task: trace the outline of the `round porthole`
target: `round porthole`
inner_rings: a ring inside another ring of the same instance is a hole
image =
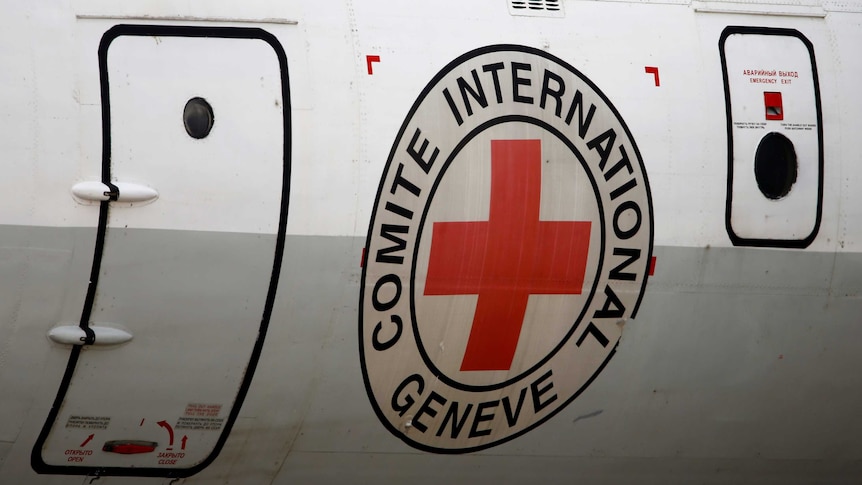
[[[756,150],[754,168],[757,185],[763,195],[770,199],[776,200],[785,197],[790,191],[797,178],[798,164],[795,150],[791,141],[780,133],[771,132],[763,137]]]
[[[210,132],[213,126],[214,120],[214,116],[212,108],[204,98],[196,97],[191,99],[186,103],[183,114],[183,120],[186,132],[192,137],[196,139],[201,139],[206,137]]]

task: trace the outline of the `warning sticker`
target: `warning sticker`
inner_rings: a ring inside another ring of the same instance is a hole
[[[67,428],[90,429],[99,429],[101,430],[108,429],[111,419],[110,417],[104,417],[82,416],[72,415],[67,421],[65,427]]]
[[[764,122],[733,122],[734,126],[739,129],[766,129],[767,124]]]
[[[193,417],[179,417],[175,426],[176,429],[197,430],[211,430],[216,431],[221,429],[226,418]]]
[[[189,403],[186,407],[184,415],[186,416],[201,417],[217,417],[220,413],[222,406],[221,404],[211,404]]]
[[[782,123],[781,125],[785,130],[792,131],[812,131],[816,129],[817,125],[812,123]]]

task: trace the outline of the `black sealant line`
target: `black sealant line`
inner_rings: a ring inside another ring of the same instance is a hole
[[[49,414],[31,453],[31,466],[36,473],[97,476],[128,476],[182,478],[190,476],[204,469],[214,461],[222,449],[238,416],[242,404],[248,392],[264,343],[275,301],[284,250],[289,197],[291,130],[289,82],[286,53],[276,37],[260,28],[167,26],[161,25],[117,25],[108,30],[103,36],[98,50],[102,104],[102,180],[114,194],[118,192],[116,186],[111,183],[111,128],[107,52],[112,41],[121,36],[207,37],[262,40],[271,46],[277,55],[281,77],[283,112],[283,165],[279,223],[270,282],[256,341],[243,379],[228,417],[212,452],[201,462],[189,468],[66,466],[49,465],[43,460],[42,451],[58,416],[71,382],[81,351],[81,346],[73,346],[61,384]],[[88,326],[95,298],[107,226],[110,201],[100,203],[100,216],[89,285],[79,326],[87,333],[87,344],[94,343],[94,332]]]

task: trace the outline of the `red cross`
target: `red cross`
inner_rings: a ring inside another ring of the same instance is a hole
[[[429,265],[424,295],[478,294],[478,299],[471,330],[461,367],[461,371],[510,370],[526,312],[528,297],[532,294],[581,294],[589,246],[591,222],[557,221],[540,221],[541,175],[541,140],[491,140],[491,194],[489,220],[473,222],[434,222]]]

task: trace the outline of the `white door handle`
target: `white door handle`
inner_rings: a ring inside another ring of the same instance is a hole
[[[48,333],[48,338],[57,343],[67,345],[85,345],[87,337],[87,335],[83,328],[77,325],[63,325],[52,328]],[[130,341],[133,337],[131,333],[117,328],[100,326],[91,326],[90,329],[95,333],[95,340],[92,344],[100,346],[116,345]]]
[[[98,202],[112,200],[122,202],[145,202],[155,200],[159,196],[158,192],[154,189],[145,185],[121,182],[117,182],[113,184],[115,188],[110,187],[102,182],[94,181],[86,181],[74,185],[72,188],[73,195],[78,199],[90,202]]]

